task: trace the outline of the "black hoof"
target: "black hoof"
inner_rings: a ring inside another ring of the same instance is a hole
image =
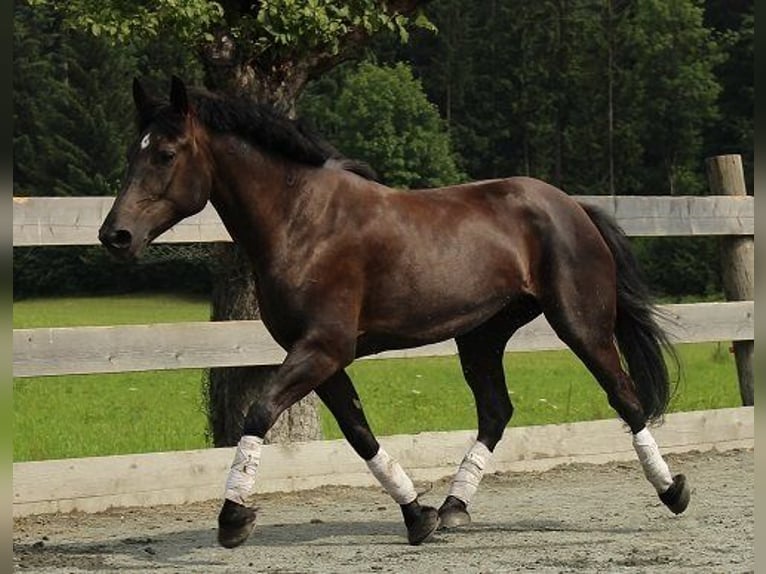
[[[439,515],[435,508],[428,506],[421,506],[415,501],[407,505],[402,505],[402,510],[404,517],[407,530],[408,541],[410,545],[420,545],[433,535],[439,525]]]
[[[471,522],[470,514],[467,512],[465,503],[455,497],[450,495],[446,499],[438,511],[440,522],[439,529],[451,529],[469,525]]]
[[[681,514],[688,506],[690,499],[690,491],[686,483],[685,475],[679,474],[673,477],[673,484],[664,492],[658,495],[661,500],[674,514]]]
[[[218,541],[224,548],[233,548],[242,544],[249,536],[254,529],[257,511],[229,500],[225,501],[218,518]]]

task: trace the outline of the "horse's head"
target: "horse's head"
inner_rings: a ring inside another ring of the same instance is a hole
[[[99,240],[116,256],[127,259],[138,257],[144,247],[159,235],[181,220],[202,210],[209,199],[212,178],[207,159],[203,132],[196,121],[183,82],[174,76],[172,80],[169,105],[148,97],[138,80],[133,81],[133,96],[138,114],[139,136],[129,150],[126,174],[122,187],[99,231]]]

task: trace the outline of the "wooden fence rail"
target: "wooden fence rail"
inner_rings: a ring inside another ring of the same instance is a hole
[[[637,236],[740,235],[754,235],[754,204],[752,196],[738,197],[716,196],[705,197],[581,196],[582,201],[599,206],[615,216],[628,235]],[[112,197],[72,198],[33,197],[26,198],[14,197],[13,202],[13,247],[51,245],[94,245],[98,243],[97,232],[113,201]],[[222,225],[216,212],[209,205],[202,212],[181,222],[158,238],[157,243],[177,243],[230,241],[230,237]]]
[[[273,340],[260,321],[227,321],[94,327],[15,329],[13,335],[13,373],[15,377],[211,367],[279,364],[286,354]],[[752,340],[754,331],[754,304],[750,301],[672,305],[664,306],[663,323],[673,341],[686,343],[728,340],[735,341]],[[506,351],[533,351],[565,348],[543,317],[539,317],[515,333]],[[457,354],[452,340],[416,348],[385,352],[368,358],[403,358],[419,356],[443,356]]]

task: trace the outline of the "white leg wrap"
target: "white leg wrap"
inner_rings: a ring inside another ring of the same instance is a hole
[[[370,470],[375,477],[394,500],[400,505],[407,504],[415,500],[417,496],[414,485],[410,479],[397,461],[391,458],[389,454],[380,446],[378,453],[371,459],[367,463]]]
[[[448,494],[461,500],[467,505],[470,503],[476,491],[483,476],[484,470],[489,459],[492,453],[483,443],[476,441],[469,451],[465,455],[453,480]]]
[[[255,436],[244,435],[239,441],[231,468],[226,482],[224,498],[240,504],[244,505],[247,498],[252,492],[254,487],[256,471],[259,464],[263,439]]]
[[[673,479],[668,466],[662,457],[658,447],[653,437],[646,427],[633,436],[633,445],[636,451],[646,477],[659,493],[665,492],[673,483]]]

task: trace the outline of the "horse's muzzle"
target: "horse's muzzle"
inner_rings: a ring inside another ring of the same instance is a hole
[[[133,243],[133,236],[130,230],[109,228],[102,227],[99,231],[99,240],[107,249],[111,254],[121,259],[128,259],[132,258],[131,247]]]

